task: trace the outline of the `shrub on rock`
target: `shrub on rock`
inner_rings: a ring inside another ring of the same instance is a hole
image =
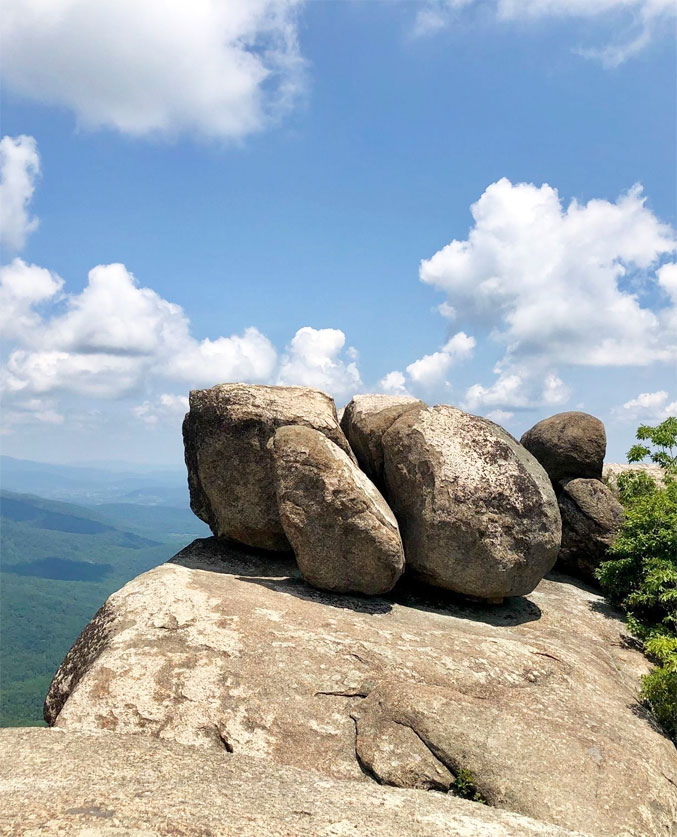
[[[521,443],[541,464],[545,469],[553,483],[566,479],[581,477],[601,480],[603,464],[606,448],[606,435],[603,423],[594,416],[581,412],[563,412],[540,421],[522,436]]]
[[[304,387],[272,387],[232,383],[190,392],[190,410],[184,421],[183,434],[191,504],[193,512],[208,524],[217,537],[235,540],[251,546],[274,550],[289,550],[289,545],[281,524],[276,504],[270,453],[266,445],[279,426],[296,424],[314,428],[333,441],[351,458],[352,452],[338,424],[333,399],[320,391]]]
[[[450,406],[411,409],[397,420],[383,436],[385,478],[389,501],[400,523],[408,568],[428,583],[468,595],[490,599],[529,594],[555,563],[561,540],[561,521],[555,494],[545,471],[532,455],[498,425]]]
[[[362,469],[379,488],[383,489],[383,459],[382,438],[384,434],[401,415],[414,408],[424,406],[423,402],[410,396],[397,396],[377,394],[355,395],[345,408],[341,421],[341,426]]]
[[[277,430],[271,443],[277,500],[282,527],[294,550],[299,567],[306,581],[318,588],[338,592],[357,592],[374,595],[387,592],[393,587],[404,569],[404,556],[397,521],[378,490],[342,449],[319,431],[302,426],[287,426]]]
[[[594,571],[605,558],[621,529],[624,515],[623,508],[610,489],[598,480],[577,478],[560,483],[561,491],[558,502],[562,519],[562,543],[557,564],[563,569],[594,580]]]

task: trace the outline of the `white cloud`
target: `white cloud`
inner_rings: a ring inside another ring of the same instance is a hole
[[[50,319],[41,319],[31,306],[53,297],[61,290],[62,280],[43,269],[17,261],[0,270],[0,299],[14,318],[14,332],[7,335],[18,341],[9,355],[3,375],[4,389],[9,392],[42,394],[63,391],[106,397],[120,397],[137,389],[151,376],[185,382],[189,386],[206,386],[229,380],[265,381],[270,379],[277,363],[277,354],[271,343],[256,328],[247,328],[243,334],[198,342],[190,333],[190,324],[181,307],[164,299],[151,289],[138,286],[132,274],[122,264],[100,265],[89,271],[88,284],[80,294],[65,295],[65,312],[54,311]]]
[[[640,394],[636,397],[626,402],[620,407],[614,408],[613,413],[618,417],[630,420],[641,420],[655,422],[660,422],[671,416],[677,416],[677,400],[670,402],[667,391],[660,391]]]
[[[362,381],[350,346],[346,351],[347,362],[341,356],[345,341],[345,334],[339,329],[317,329],[307,326],[297,331],[282,358],[276,383],[286,385],[301,385],[315,387],[332,394],[336,399],[347,399],[362,387]]]
[[[608,21],[615,40],[597,49],[577,50],[583,55],[598,58],[607,66],[615,67],[645,48],[660,29],[675,13],[677,6],[674,0],[428,0],[418,9],[412,31],[414,37],[432,35],[453,24],[463,9],[489,7],[497,20],[503,22],[549,19],[596,19]]]
[[[5,247],[11,251],[17,252],[22,249],[29,234],[38,227],[38,219],[29,215],[28,205],[33,195],[36,179],[40,172],[40,159],[34,137],[22,135],[16,137],[4,136],[0,142],[0,246]]]
[[[133,414],[147,425],[154,426],[160,422],[166,420],[175,424],[182,420],[189,407],[189,401],[187,396],[179,394],[164,393],[154,400],[147,400],[133,408]]]
[[[567,402],[570,396],[570,388],[553,372],[547,373],[541,382],[528,373],[506,372],[499,373],[495,382],[488,387],[476,384],[468,388],[465,394],[464,407],[471,411],[482,411],[487,408],[497,408],[494,412],[507,412],[504,408],[521,409],[529,409],[543,407],[561,406]]]
[[[170,134],[188,131],[208,137],[238,139],[262,128],[294,102],[302,87],[303,64],[297,44],[296,9],[301,0],[200,0],[191,3],[174,0],[3,0],[3,51],[2,74],[8,87],[17,93],[39,101],[71,108],[84,127],[109,127],[131,135]]]
[[[513,418],[514,414],[513,412],[498,409],[487,412],[485,417],[502,426],[506,422]]]
[[[462,332],[458,332],[438,351],[430,355],[426,355],[410,364],[406,368],[407,373],[414,385],[418,385],[424,388],[430,388],[445,383],[449,370],[455,362],[471,358],[475,347],[475,339]]]
[[[60,425],[64,423],[65,417],[58,409],[56,401],[52,399],[36,398],[14,400],[9,409],[3,408],[0,421],[0,435],[6,435],[12,432],[13,427],[17,425],[24,425],[29,422],[37,422],[41,424]]]
[[[556,406],[564,404],[569,399],[571,392],[570,388],[554,373],[549,373],[544,380],[542,394],[542,401],[545,406]]]
[[[395,395],[409,395],[406,385],[406,380],[404,374],[397,369],[386,374],[379,382],[379,390],[385,393]]]
[[[386,393],[400,395],[409,394],[410,388],[426,391],[443,388],[449,389],[452,385],[447,379],[448,373],[454,364],[467,360],[473,356],[476,343],[475,339],[464,332],[459,332],[454,335],[437,351],[431,354],[425,355],[409,364],[406,368],[406,375],[399,370],[394,370],[386,374],[379,382],[379,389]]]
[[[0,332],[5,340],[11,340],[24,338],[29,339],[31,334],[37,334],[43,320],[34,307],[54,299],[59,293],[63,285],[63,280],[54,273],[35,265],[26,264],[23,260],[17,258],[9,264],[0,267]]]
[[[471,208],[474,224],[466,241],[455,240],[421,263],[420,280],[445,292],[457,319],[489,332],[492,342],[505,352],[495,369],[498,377],[492,386],[473,385],[465,396],[469,404],[508,407],[563,403],[569,393],[551,369],[558,366],[622,366],[674,361],[677,357],[676,300],[654,310],[641,302],[643,292],[661,288],[672,296],[675,279],[669,264],[652,273],[659,260],[675,250],[675,233],[647,208],[639,185],[614,202],[594,199],[583,205],[573,200],[565,210],[555,189],[547,185],[513,184],[505,178],[491,185]]]

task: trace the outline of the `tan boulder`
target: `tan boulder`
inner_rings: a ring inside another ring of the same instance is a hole
[[[341,420],[341,426],[362,469],[375,484],[382,490],[384,485],[382,437],[392,424],[404,413],[417,407],[425,407],[424,403],[414,397],[377,394],[355,395],[344,410]]]
[[[244,755],[202,751],[192,747],[142,736],[128,736],[105,733],[90,735],[41,729],[0,729],[0,835],[30,837],[171,837],[298,837],[356,835],[383,837],[576,837],[571,831],[445,795],[382,787],[372,783],[334,781],[311,771],[289,768]]]
[[[479,793],[491,806],[599,837],[669,837],[677,824],[677,760],[674,745],[654,729],[637,702],[639,679],[650,664],[627,640],[622,623],[601,597],[560,575],[543,581],[531,595],[494,607],[472,605],[439,591],[401,585],[388,597],[361,598],[323,593],[306,585],[290,555],[273,563],[262,553],[209,539],[195,542],[170,562],[138,577],[112,596],[74,646],[54,678],[46,703],[46,718],[59,729],[89,733],[106,730],[197,745],[210,753],[258,758],[262,776],[293,768],[317,772],[318,781],[353,780],[348,788],[377,779],[416,788],[445,787],[468,772]],[[446,797],[411,791],[425,799]]]
[[[191,506],[196,515],[206,522],[217,537],[235,540],[251,546],[273,550],[286,550],[290,548],[281,525],[275,501],[270,454],[266,446],[278,427],[291,424],[312,427],[323,433],[352,457],[352,452],[338,424],[333,400],[320,391],[304,387],[270,387],[234,383],[220,385],[204,390],[195,390],[190,393],[190,409],[184,421],[183,432]]]
[[[555,494],[543,468],[513,437],[493,422],[442,404],[431,409],[412,409],[402,415],[382,437],[388,500],[400,524],[408,569],[430,584],[472,596],[490,599],[528,594],[555,563],[561,539],[561,522]]]
[[[343,450],[319,431],[302,426],[286,426],[277,430],[272,440],[274,481],[279,512],[284,531],[293,548],[303,577],[314,586],[328,591],[382,594],[391,590],[404,569],[404,555],[397,522],[386,502],[373,484]]]

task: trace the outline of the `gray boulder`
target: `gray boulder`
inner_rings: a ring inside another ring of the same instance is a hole
[[[295,552],[299,567],[305,579],[314,586],[329,591],[380,594],[391,590],[404,569],[404,556],[397,521],[381,494],[344,451],[319,431],[302,426],[286,426],[277,430],[272,441],[275,487],[280,517],[284,531]]]
[[[382,436],[400,416],[413,408],[425,406],[423,402],[410,396],[397,396],[377,394],[355,395],[344,410],[341,420],[341,426],[362,469],[379,488],[383,489],[383,459]]]
[[[580,477],[601,480],[604,457],[606,450],[606,435],[603,423],[595,417],[586,413],[572,411],[554,415],[541,421],[525,432],[520,441],[523,446],[532,453],[545,469],[554,484],[561,480]]]
[[[273,550],[289,550],[289,544],[283,530],[275,499],[271,459],[267,444],[279,426],[294,424],[311,427],[323,433],[352,457],[349,445],[338,424],[333,399],[320,391],[303,387],[272,387],[232,383],[190,392],[190,409],[184,420],[183,433],[191,506],[195,514],[207,523],[216,537],[235,540],[251,546]]]
[[[557,563],[566,571],[592,579],[594,571],[615,541],[623,522],[624,512],[623,508],[610,489],[598,480],[578,478],[560,483],[561,492],[558,499],[562,520],[562,543]]]
[[[556,498],[546,473],[530,453],[497,424],[447,405],[408,410],[383,436],[387,496],[400,524],[408,569],[430,584],[472,596],[492,599],[529,594],[555,563],[561,540],[561,523]]]

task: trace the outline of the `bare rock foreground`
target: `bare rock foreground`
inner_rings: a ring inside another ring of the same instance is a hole
[[[224,753],[206,754],[190,746],[139,736],[132,739],[105,733],[97,736],[40,729],[0,730],[0,795],[0,835],[31,837],[200,837],[304,837],[308,835],[398,837],[576,837],[573,832],[460,799],[363,783],[334,781],[313,772],[287,768],[259,759]]]
[[[5,818],[15,807],[18,781],[26,810],[43,810],[42,791],[20,786],[21,759],[47,764],[57,786],[43,792],[46,800],[58,797],[71,745],[76,753],[87,735],[105,736],[80,766],[101,779],[88,782],[89,803],[70,787],[74,808],[126,806],[125,823],[142,822],[140,810],[160,810],[164,784],[156,800],[123,792],[137,783],[133,762],[145,763],[154,748],[169,748],[172,763],[139,770],[141,786],[162,770],[174,797],[197,809],[211,781],[222,789],[202,805],[204,818],[233,806],[233,825],[180,832],[153,830],[139,833],[270,834],[558,834],[556,826],[597,837],[666,837],[677,833],[677,759],[674,745],[653,728],[636,702],[638,679],[649,665],[627,640],[617,616],[597,594],[561,575],[543,581],[532,594],[493,608],[474,606],[441,591],[401,585],[387,597],[364,598],[326,594],[305,584],[293,560],[207,540],[196,541],[168,563],[136,578],[108,600],[65,659],[46,698],[46,718],[65,734],[60,757],[45,755],[56,731],[36,731],[25,749],[14,745],[10,778],[0,785]],[[459,800],[446,792],[463,770],[487,805]],[[125,751],[107,784],[105,760]],[[181,771],[190,764],[193,778],[181,784]],[[538,822],[501,820],[515,813]],[[379,787],[377,783],[414,789],[405,791]],[[308,805],[317,819],[301,819]]]

